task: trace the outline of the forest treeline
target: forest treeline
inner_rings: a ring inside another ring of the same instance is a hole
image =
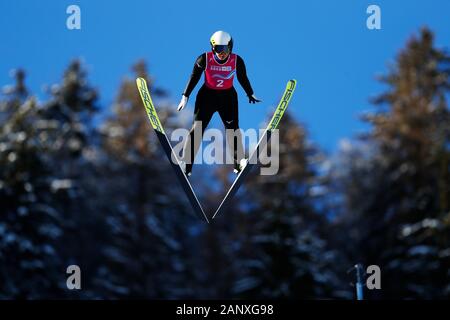
[[[356,263],[380,266],[382,289],[364,292],[371,299],[450,298],[450,114],[447,100],[449,91],[450,57],[443,49],[435,48],[433,32],[425,28],[411,37],[380,80],[386,87],[373,101],[373,112],[361,114],[370,129],[362,135],[353,137],[335,154],[328,155],[309,138],[305,126],[287,113],[280,131],[280,170],[276,176],[252,175],[236,196],[228,213],[208,225],[195,217],[146,117],[134,80],[137,76],[147,78],[162,121],[168,132],[182,126],[164,89],[157,88],[144,62],[137,62],[121,84],[112,105],[100,105],[98,91],[90,81],[84,65],[75,59],[64,71],[61,82],[49,87],[46,98],[40,100],[27,86],[25,70],[15,70],[12,84],[3,86],[0,99],[0,299],[21,298],[104,299],[137,298],[161,299],[214,298],[354,299],[353,275],[347,271]],[[214,209],[231,183],[230,167],[211,170],[205,177],[193,177],[202,202],[209,212]],[[66,267],[77,264],[82,269],[82,289],[71,291],[66,288]],[[213,180],[218,187],[209,187],[207,182]]]

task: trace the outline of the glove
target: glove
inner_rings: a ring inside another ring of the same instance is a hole
[[[187,104],[187,103],[189,99],[187,96],[183,95],[182,96],[181,100],[177,108],[177,111],[180,111],[184,109]]]
[[[252,96],[248,96],[249,100],[249,103],[254,103],[252,104],[257,103],[262,101],[258,99],[257,99],[255,95],[250,95]]]

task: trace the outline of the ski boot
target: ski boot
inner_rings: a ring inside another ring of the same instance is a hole
[[[186,176],[187,177],[189,178],[190,177],[192,173],[191,174],[192,169],[192,165],[187,165],[185,161],[180,161],[180,166],[183,172]]]
[[[248,163],[248,159],[242,158],[239,163],[235,163],[234,166],[234,170],[232,171],[236,174],[239,174],[244,168],[247,164]]]

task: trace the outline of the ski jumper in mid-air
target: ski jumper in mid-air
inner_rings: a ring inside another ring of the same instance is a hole
[[[205,82],[198,92],[195,103],[194,122],[183,149],[182,168],[187,176],[190,176],[194,160],[202,139],[203,134],[213,115],[217,110],[226,129],[228,145],[230,146],[230,138],[234,137],[233,152],[234,173],[239,173],[246,164],[239,127],[238,114],[238,96],[233,84],[235,74],[249,99],[249,103],[261,102],[254,95],[253,90],[246,73],[246,68],[243,59],[236,54],[232,53],[233,39],[227,32],[217,31],[212,36],[210,40],[212,51],[203,54],[198,57],[189,80],[177,109],[180,112],[187,104],[190,94],[199,81],[203,72],[204,74]],[[201,135],[193,133],[199,131],[201,127]]]

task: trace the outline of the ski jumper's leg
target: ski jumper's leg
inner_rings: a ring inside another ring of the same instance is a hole
[[[203,134],[211,119],[215,111],[212,104],[211,93],[207,88],[203,87],[199,91],[196,98],[195,105],[194,118],[194,122],[192,127],[186,140],[183,150],[183,160],[186,164],[186,172],[191,172],[195,157],[198,150],[202,141]]]
[[[238,98],[237,93],[234,87],[230,89],[223,92],[223,100],[219,106],[218,111],[226,130],[227,143],[229,150],[233,155],[233,162],[236,169],[239,165],[240,160],[244,158],[244,153],[242,141],[242,135],[239,129],[238,104]]]

